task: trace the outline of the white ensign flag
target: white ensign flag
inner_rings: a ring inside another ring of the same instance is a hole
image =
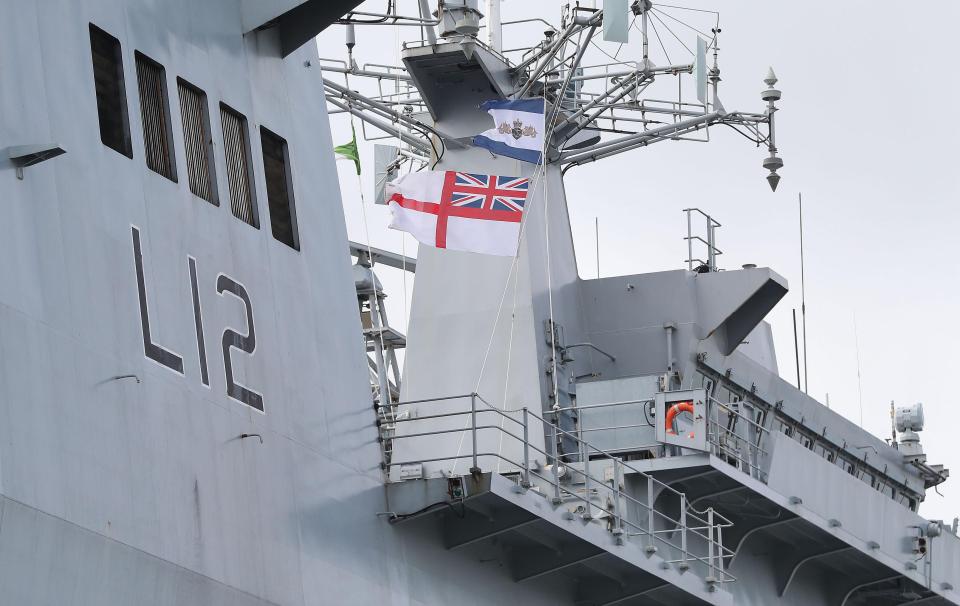
[[[407,174],[387,184],[386,194],[392,215],[390,228],[408,232],[422,243],[439,248],[513,257],[517,250],[521,223],[529,185],[529,179],[451,171],[422,171]]]

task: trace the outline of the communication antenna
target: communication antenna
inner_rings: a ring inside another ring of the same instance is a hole
[[[771,189],[775,192],[781,177],[776,171],[783,167],[783,160],[777,156],[777,149],[775,140],[774,115],[778,109],[775,104],[781,97],[781,92],[773,86],[779,81],[772,67],[770,67],[766,76],[763,81],[769,87],[761,93],[761,98],[768,103],[767,114],[770,127],[767,143],[769,156],[763,160],[762,166],[769,171],[767,179]],[[719,70],[716,66],[716,45],[714,55],[716,78],[714,85],[714,102],[718,104],[716,88],[716,83],[719,79]],[[721,30],[716,29],[715,34]]]
[[[596,253],[596,260],[597,278],[600,279],[600,268],[599,245],[599,234],[598,217],[595,217],[595,231]]]
[[[803,247],[803,230],[802,207],[802,194],[798,192],[799,214],[800,243],[801,279],[801,310],[804,356],[803,354],[804,380],[804,393],[808,393],[808,377],[807,354],[807,346],[805,294],[804,254]]]
[[[345,44],[348,50],[348,59],[349,67],[353,68],[355,64],[352,53],[356,44],[356,40],[354,24],[352,22],[346,24],[345,31]]]
[[[487,39],[488,43],[495,51],[500,52],[503,50],[502,41],[501,0],[486,0]]]
[[[642,69],[650,69],[652,65],[649,58],[648,18],[648,14],[652,6],[649,0],[645,0],[637,4],[637,8],[640,12],[641,22],[642,48]]]
[[[863,410],[862,393],[861,370],[860,353],[856,317],[855,311],[853,315],[853,320],[857,366],[858,391],[860,426],[863,427]]]
[[[797,333],[797,329],[796,308],[792,309],[793,321],[793,327],[795,347],[796,372],[797,374],[797,386],[799,390],[802,384],[801,381],[799,357],[799,350]]]
[[[891,400],[890,405],[891,432],[892,439],[891,444],[896,445],[897,441],[897,435],[895,419],[895,405],[894,400]]]
[[[721,80],[718,62],[719,44],[719,35],[722,31],[719,25],[711,29],[711,33],[713,33],[713,64],[709,74],[709,80],[712,90],[712,98],[714,110],[722,110],[723,106],[719,99],[718,92],[718,85]],[[761,98],[768,103],[768,108],[773,107],[774,102],[779,98],[779,91],[776,98],[767,99],[766,91],[761,93]],[[767,85],[771,90],[776,81],[774,78],[773,83]]]
[[[612,64],[583,65],[586,51],[594,45],[604,25],[603,12],[585,8],[600,2],[584,0],[562,10],[562,29],[549,28],[543,40],[508,68],[512,99],[550,96],[562,79],[561,92],[574,83],[572,93],[564,97],[565,113],[549,128],[550,163],[562,166],[563,173],[574,167],[661,142],[681,140],[709,141],[708,127],[724,123],[767,151],[762,161],[770,188],[777,189],[783,164],[775,143],[775,115],[782,93],[776,87],[778,80],[772,69],[767,72],[760,95],[764,103],[760,112],[726,110],[719,98],[719,15],[713,11],[699,11],[717,17],[713,29],[699,28],[663,13],[698,34],[695,54],[671,29],[671,33],[693,56],[691,61],[672,62],[653,22],[660,21],[652,0],[630,0],[629,7],[643,35],[642,62],[619,62],[616,76],[609,69]],[[350,13],[337,23],[349,26],[346,35],[348,63],[322,57],[326,98],[335,113],[349,113],[407,145],[405,156],[441,158],[447,143],[461,144],[454,138],[400,111],[406,105],[426,114],[428,93],[419,89],[405,66],[386,66],[360,69],[354,59],[355,25],[417,26],[431,48],[441,39],[458,45],[469,61],[483,42],[477,39],[481,21],[480,0],[441,1],[437,13],[431,11],[432,0],[418,0],[419,16],[406,16],[395,13],[396,2],[389,1],[385,13]],[[682,77],[694,73],[697,97],[706,113],[688,111],[675,103],[639,96],[659,78],[676,77],[680,92]],[[503,25],[525,21],[502,21],[502,0],[484,0],[487,33],[484,39],[494,50],[503,45]],[[628,0],[603,3],[617,14],[618,27],[628,18]],[[655,65],[648,28],[652,28],[667,61],[663,66]],[[349,82],[355,76],[376,94],[364,94]],[[382,83],[392,83],[397,91],[384,94]],[[503,64],[502,57],[484,57],[479,60]],[[335,82],[329,74],[343,74],[344,83]],[[707,55],[711,48],[714,56],[712,66],[708,66]],[[631,112],[636,116],[626,121],[620,112]],[[601,138],[606,131],[622,136]],[[582,86],[594,89],[581,95]],[[424,56],[414,62],[429,61]]]

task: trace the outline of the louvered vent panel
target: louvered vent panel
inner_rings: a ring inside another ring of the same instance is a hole
[[[101,140],[103,144],[128,157],[132,157],[130,137],[120,44],[116,38],[91,24],[89,27],[95,88]]]
[[[182,80],[178,80],[178,89],[182,122],[188,179],[191,192],[197,196],[214,204],[218,204],[213,168],[212,142],[210,134],[206,96],[202,91]]]
[[[257,226],[250,180],[249,151],[246,129],[246,119],[241,115],[225,106],[221,105],[221,119],[224,142],[224,151],[232,211],[234,215],[250,225]]]
[[[141,54],[136,53],[136,63],[146,161],[148,168],[169,179],[175,180],[169,132],[163,67]]]

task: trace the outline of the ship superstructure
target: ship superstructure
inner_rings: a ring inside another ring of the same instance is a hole
[[[399,401],[374,388],[380,414],[391,516],[411,534],[440,533],[440,544],[478,562],[499,562],[518,583],[567,588],[569,601],[579,604],[868,604],[955,603],[960,543],[951,525],[923,519],[916,511],[927,490],[945,481],[949,472],[914,450],[923,410],[899,411],[900,443],[878,439],[781,379],[766,315],[788,291],[787,280],[770,269],[751,266],[722,272],[713,216],[688,208],[688,257],[686,269],[597,279],[577,276],[563,184],[581,164],[665,141],[708,138],[711,125],[731,125],[768,152],[761,162],[775,191],[783,164],[776,145],[777,77],[770,69],[759,92],[761,109],[748,113],[726,108],[720,100],[718,54],[720,27],[697,41],[694,62],[658,66],[648,54],[648,21],[657,15],[651,2],[604,3],[604,11],[568,5],[541,40],[508,58],[503,52],[499,3],[445,2],[437,14],[437,31],[403,47],[403,66],[388,69],[328,62],[325,83],[331,108],[366,120],[368,125],[404,134],[392,165],[378,167],[379,176],[398,170],[446,170],[530,177],[532,192],[518,252],[513,260],[420,247]],[[548,134],[543,165],[522,162],[469,145],[469,138],[490,126],[481,104],[490,99],[545,98]],[[626,20],[643,40],[643,59],[587,63],[587,49]],[[689,96],[664,101],[654,84],[687,77]],[[357,83],[365,78],[377,83],[375,90]]]

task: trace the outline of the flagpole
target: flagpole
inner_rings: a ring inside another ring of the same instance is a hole
[[[808,393],[807,343],[806,318],[805,295],[805,282],[804,263],[803,240],[802,196],[802,193],[798,193],[799,218],[800,240],[801,281],[801,315],[802,323],[803,345],[804,386],[803,387],[804,393]]]

